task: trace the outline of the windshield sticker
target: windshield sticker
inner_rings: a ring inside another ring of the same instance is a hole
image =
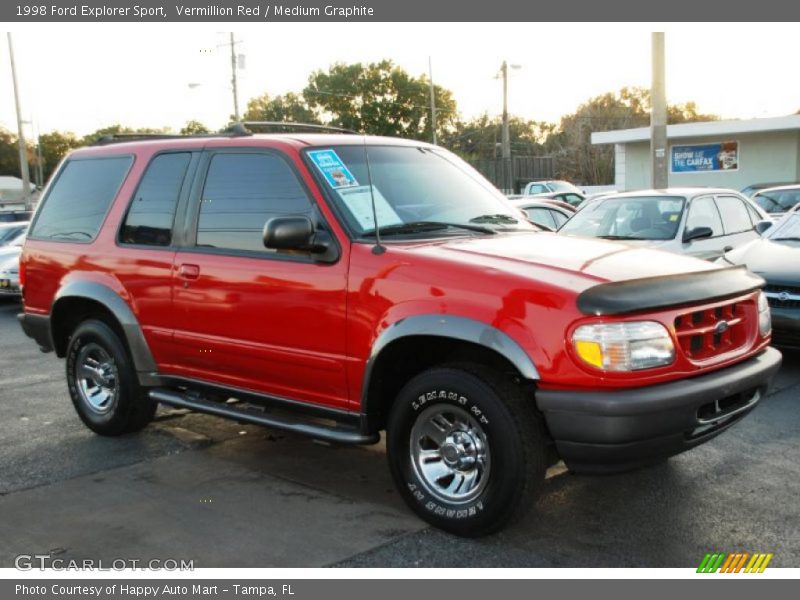
[[[309,151],[308,156],[321,172],[330,186],[335,189],[359,186],[358,181],[333,149]]]
[[[366,231],[375,229],[372,206],[372,195],[374,194],[375,211],[379,227],[404,223],[386,199],[374,185],[370,194],[370,186],[361,186],[339,190],[337,192],[350,212],[357,221],[362,230]]]

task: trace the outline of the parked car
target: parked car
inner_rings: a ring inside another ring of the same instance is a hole
[[[19,253],[15,256],[6,256],[0,259],[0,296],[12,296],[19,297],[21,294],[19,279]]]
[[[756,192],[764,189],[769,188],[788,185],[795,185],[791,182],[775,182],[773,183],[757,183],[749,185],[742,189],[740,193],[748,198],[752,198]]]
[[[558,201],[542,201],[534,200],[536,197],[532,197],[527,200],[511,201],[515,206],[524,212],[529,220],[552,231],[556,230],[564,224],[575,212],[571,206]]]
[[[25,231],[29,223],[24,221],[22,222],[0,223],[0,247],[10,244],[11,242]]]
[[[401,496],[421,518],[450,532],[473,536],[496,530],[531,507],[548,466],[560,458],[575,472],[614,472],[656,462],[701,444],[734,425],[760,401],[781,363],[780,353],[769,346],[769,309],[760,288],[764,281],[741,267],[723,268],[690,258],[598,240],[582,240],[545,232],[531,224],[487,181],[450,151],[418,141],[336,134],[255,135],[241,123],[225,135],[113,142],[76,150],[62,162],[44,194],[19,262],[24,304],[20,324],[41,348],[65,358],[69,394],[80,419],[97,434],[115,436],[145,428],[160,402],[345,444],[375,444],[385,429],[390,471]]]
[[[759,237],[772,222],[766,212],[736,192],[725,189],[701,188],[676,188],[663,190],[647,190],[615,194],[597,199],[584,209],[579,211],[559,230],[558,234],[618,240],[711,260],[718,258],[725,252]]]
[[[762,239],[756,240],[727,253],[719,260],[722,265],[745,265],[753,272],[764,278],[767,282],[765,293],[773,314],[773,341],[775,345],[800,349],[800,209],[798,204],[792,211],[765,233]]]
[[[576,193],[584,196],[581,189],[569,182],[561,180],[539,180],[527,183],[523,191],[523,195],[532,195],[553,193],[566,192]]]
[[[548,199],[558,201],[567,204],[573,208],[576,208],[584,202],[585,198],[583,194],[575,192],[550,192],[552,193],[536,194],[527,197],[540,199]]]
[[[28,221],[32,218],[33,212],[25,210],[20,210],[18,211],[0,211],[0,223],[10,223],[22,221]]]
[[[792,209],[800,203],[800,184],[763,189],[753,195],[752,200],[765,211],[771,215],[779,216]]]

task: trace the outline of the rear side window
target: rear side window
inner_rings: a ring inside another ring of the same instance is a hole
[[[215,154],[209,166],[200,206],[196,246],[258,252],[272,252],[263,246],[263,228],[268,219],[281,215],[311,215],[312,205],[296,176],[287,163],[278,156],[267,154]]]
[[[66,163],[45,200],[33,226],[30,237],[58,240],[81,241],[90,241],[95,238],[107,212],[123,181],[132,163],[132,157],[119,157],[71,160]]]
[[[556,224],[550,211],[545,208],[536,207],[526,209],[526,212],[530,220],[537,224],[543,225],[551,229],[556,228]]]
[[[722,219],[726,234],[738,233],[752,230],[753,226],[749,215],[743,203],[739,198],[728,196],[720,196],[716,200]]]
[[[120,241],[124,243],[161,246],[171,245],[173,223],[177,204],[191,157],[190,153],[159,154],[149,164],[131,203],[120,234]]]

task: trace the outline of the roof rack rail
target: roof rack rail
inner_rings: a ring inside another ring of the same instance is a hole
[[[300,129],[317,130],[325,132],[331,132],[352,134],[361,135],[356,131],[345,128],[324,125],[294,122],[272,121],[241,121],[231,125],[229,131],[235,132],[241,135],[252,134],[251,127],[268,127],[290,129]]]
[[[95,140],[91,145],[96,146],[129,141],[156,139],[173,139],[187,137],[179,134],[153,133],[144,133],[132,132],[130,133],[119,133],[107,134]]]

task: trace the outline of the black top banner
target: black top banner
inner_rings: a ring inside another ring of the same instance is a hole
[[[285,22],[291,21],[326,22],[360,21],[365,22],[495,22],[516,21],[631,22],[654,21],[662,22],[775,21],[792,21],[800,19],[800,4],[781,0],[761,0],[757,3],[733,3],[729,0],[672,0],[658,3],[639,0],[441,0],[387,0],[317,1],[274,3],[269,0],[210,1],[172,0],[168,3],[157,0],[146,0],[136,3],[113,0],[48,0],[44,2],[12,1],[0,4],[0,19],[10,22]],[[603,33],[599,31],[597,41],[601,41]]]

